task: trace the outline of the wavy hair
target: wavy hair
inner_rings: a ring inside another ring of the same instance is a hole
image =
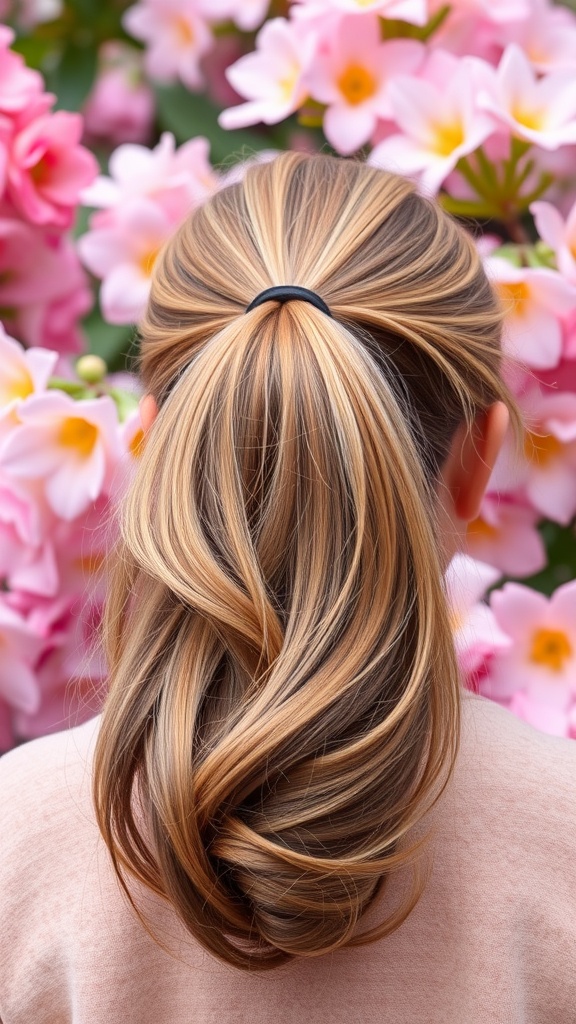
[[[469,234],[407,180],[354,161],[291,153],[250,167],[242,181],[222,189],[188,218],[160,255],[141,332],[140,370],[144,385],[158,400],[159,413],[120,511],[121,537],[112,559],[103,634],[111,677],[95,751],[93,797],[99,826],[120,882],[145,926],[128,884],[130,875],[169,901],[191,934],[217,957],[239,968],[262,969],[385,936],[404,920],[422,893],[421,838],[412,832],[441,793],[452,770],[459,740],[459,677],[443,581],[437,518],[437,479],[456,428],[500,398],[516,410],[500,376],[502,312]],[[394,870],[411,864],[415,881],[402,903],[368,932],[356,927]],[[304,301],[268,302],[245,314],[246,307],[261,289],[292,283],[317,291],[332,310],[333,319]]]

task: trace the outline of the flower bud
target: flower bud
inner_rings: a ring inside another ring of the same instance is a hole
[[[100,356],[93,354],[88,354],[81,357],[76,364],[76,371],[81,380],[89,384],[97,384],[104,378],[107,372],[107,364]]]

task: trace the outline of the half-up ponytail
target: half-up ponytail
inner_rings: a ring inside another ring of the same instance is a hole
[[[416,860],[412,831],[441,792],[454,762],[459,736],[459,680],[442,578],[435,513],[437,476],[457,425],[506,393],[499,374],[501,314],[468,235],[404,180],[355,162],[287,154],[249,170],[244,180],[220,192],[185,223],[160,259],[142,332],[141,374],[161,406],[121,513],[121,541],[112,567],[104,630],[111,677],[94,759],[94,798],[98,822],[123,886],[129,873],[170,901],[190,932],[218,957],[240,968],[263,968],[385,935],[403,921],[419,895],[417,888],[391,916],[365,935],[356,926],[392,871]],[[243,311],[260,290],[281,283],[315,289],[329,306],[333,319],[302,300]]]

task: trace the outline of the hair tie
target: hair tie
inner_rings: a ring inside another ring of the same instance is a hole
[[[324,313],[328,316],[332,317],[330,309],[320,296],[313,291],[303,287],[290,285],[283,285],[281,286],[274,286],[264,290],[256,296],[246,308],[245,313],[249,312],[256,307],[268,301],[276,301],[283,303],[294,299],[308,302]]]

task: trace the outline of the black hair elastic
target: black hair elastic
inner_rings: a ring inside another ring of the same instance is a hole
[[[328,316],[332,316],[331,311],[322,298],[313,291],[303,287],[288,285],[274,286],[264,290],[256,296],[246,308],[246,313],[258,306],[268,301],[277,301],[283,303],[294,299],[309,302]]]

